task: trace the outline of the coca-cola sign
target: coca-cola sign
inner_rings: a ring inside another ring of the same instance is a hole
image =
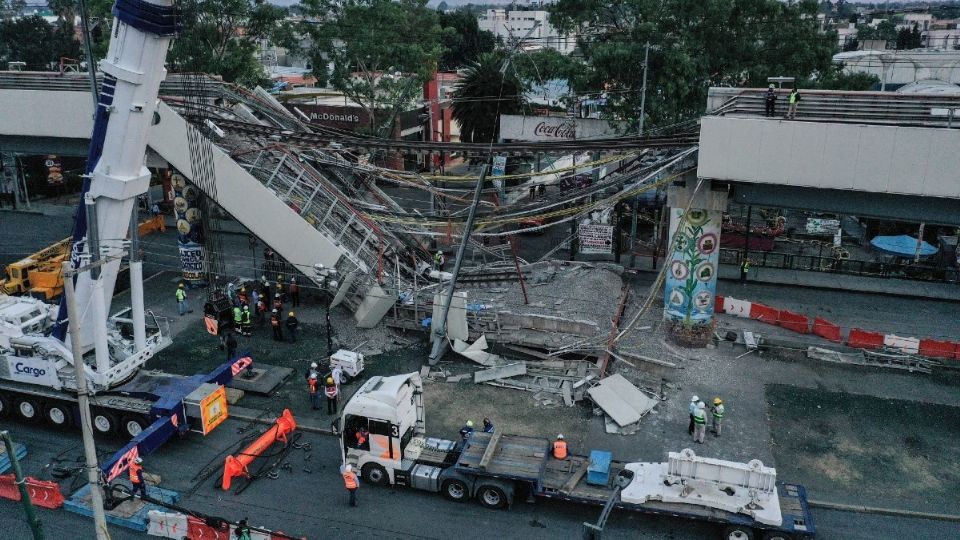
[[[534,135],[541,137],[546,137],[560,139],[576,139],[576,124],[571,121],[565,121],[554,125],[550,125],[542,121],[537,124],[534,130]]]

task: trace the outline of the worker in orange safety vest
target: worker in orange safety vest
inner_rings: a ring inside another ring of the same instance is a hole
[[[349,493],[349,504],[352,508],[357,506],[356,494],[359,487],[359,482],[356,474],[352,469],[352,465],[348,464],[342,468],[342,475],[345,486]]]
[[[129,478],[132,486],[131,495],[136,495],[139,490],[142,499],[147,497],[146,487],[143,476],[142,458],[137,457],[129,464]]]
[[[562,434],[558,434],[557,438],[553,444],[553,455],[555,459],[562,460],[567,458],[568,453],[567,448],[567,444]]]

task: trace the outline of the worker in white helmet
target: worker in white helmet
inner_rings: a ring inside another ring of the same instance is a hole
[[[463,444],[473,435],[474,431],[474,425],[472,420],[467,420],[463,428],[459,431]]]
[[[688,434],[693,436],[694,428],[694,417],[696,410],[696,406],[699,401],[699,397],[697,395],[693,395],[688,408],[689,417],[689,421]]]
[[[129,478],[132,486],[131,495],[136,495],[139,491],[141,498],[146,498],[147,494],[145,482],[143,478],[143,473],[142,458],[138,456],[129,464]]]
[[[558,434],[556,439],[553,444],[552,449],[553,456],[555,459],[562,460],[567,458],[568,453],[567,444],[564,438],[563,434]]]

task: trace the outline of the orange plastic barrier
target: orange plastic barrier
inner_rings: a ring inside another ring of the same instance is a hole
[[[58,483],[38,480],[31,477],[26,477],[26,482],[28,493],[33,504],[44,508],[55,509],[60,508],[65,503]],[[21,497],[19,489],[17,487],[15,477],[12,473],[5,475],[0,475],[0,497],[16,501],[20,501]]]
[[[948,341],[941,341],[930,339],[920,339],[919,355],[934,358],[955,358],[958,344]]]
[[[855,328],[850,330],[847,342],[848,346],[856,348],[871,349],[880,349],[884,344],[884,335],[876,332],[870,332]]]
[[[770,324],[776,325],[779,317],[779,312],[778,310],[762,304],[756,303],[752,303],[750,310],[750,318],[755,319]]]
[[[724,297],[719,295],[715,295],[715,300],[714,309],[715,313],[724,313]]]
[[[232,478],[242,476],[249,476],[248,466],[258,457],[278,440],[286,442],[288,434],[296,429],[296,423],[289,409],[285,409],[274,425],[246,448],[236,457],[228,455],[225,460],[222,490],[229,490]]]
[[[815,317],[813,324],[813,333],[830,341],[838,343],[842,342],[842,338],[840,326],[820,317]]]
[[[804,334],[809,333],[809,319],[804,315],[785,310],[780,310],[779,315],[779,325],[782,327],[792,331]]]

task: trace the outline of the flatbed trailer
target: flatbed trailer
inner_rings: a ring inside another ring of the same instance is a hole
[[[550,451],[551,442],[540,438],[512,435],[498,435],[491,433],[474,433],[465,444],[455,466],[456,470],[480,483],[485,479],[494,478],[514,482],[516,491],[527,491],[534,496],[602,506],[606,501],[614,487],[614,480],[627,463],[615,460],[611,461],[607,484],[594,486],[586,481],[591,459],[587,456],[571,455],[562,460],[555,459]],[[814,538],[815,532],[804,487],[794,484],[777,483],[777,493],[782,513],[782,524],[778,526],[765,525],[746,515],[696,505],[651,501],[640,505],[618,501],[615,506],[626,510],[716,523],[725,529],[725,538],[738,539],[752,538],[755,533],[765,540]],[[484,504],[482,492],[479,499],[484,506],[503,507],[507,504],[494,505]]]
[[[421,382],[418,373],[388,377],[373,376],[351,397],[333,426],[341,435],[345,462],[357,468],[365,482],[376,485],[394,485],[440,493],[449,500],[462,502],[474,499],[489,509],[509,508],[514,500],[555,499],[604,507],[614,493],[623,470],[628,481],[613,500],[615,507],[631,511],[717,524],[725,540],[798,540],[815,538],[815,528],[803,486],[776,481],[776,471],[755,460],[745,464],[695,456],[691,450],[669,453],[667,463],[609,461],[609,467],[592,467],[590,457],[572,454],[561,460],[552,456],[552,441],[541,438],[495,432],[475,432],[460,443],[426,436]]]

